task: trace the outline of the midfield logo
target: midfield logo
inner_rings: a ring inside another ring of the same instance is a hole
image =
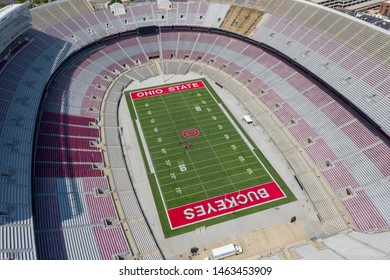
[[[191,138],[199,136],[200,133],[199,130],[198,130],[194,128],[190,129],[188,129],[183,131],[182,133],[183,137],[187,138]]]

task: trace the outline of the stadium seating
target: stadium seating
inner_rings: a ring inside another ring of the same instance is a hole
[[[314,142],[305,148],[317,164],[327,161],[335,163],[335,169],[324,170],[324,174],[329,174],[341,172],[340,166],[337,162],[341,159],[357,153],[366,153],[358,148],[353,143],[360,140],[360,135],[355,135],[355,139],[341,130],[345,124],[360,123],[354,116],[337,103],[328,95],[310,81],[290,67],[276,60],[273,56],[263,52],[258,59],[259,64],[271,68],[262,82],[267,93],[260,96],[261,100],[270,107],[278,103],[280,106],[274,112],[283,123],[293,119],[298,123],[288,127],[298,140],[311,138]],[[108,67],[108,57],[114,57],[119,60],[125,59],[126,55],[130,58],[137,57],[140,62],[146,62],[148,57],[154,56],[160,52],[157,42],[158,36],[151,36],[150,38],[141,40],[133,39],[124,39],[122,44],[121,40],[116,41],[115,47],[106,46],[102,48],[94,55],[93,59],[99,59],[99,63],[94,61],[93,65],[100,65],[98,69]],[[226,72],[232,75],[236,72],[241,72],[242,68],[237,64],[233,64],[233,61],[244,61],[249,59],[239,52],[242,48],[237,49],[229,48],[229,45],[237,45],[234,39],[229,39],[222,35],[214,36],[202,34],[203,40],[209,43],[209,49],[203,48],[208,52],[202,53],[198,50],[198,55],[202,57],[212,57],[214,61],[211,65],[218,67],[223,61],[226,66]],[[191,55],[193,46],[199,43],[197,33],[181,32],[175,36],[163,34],[159,40],[166,39],[162,45],[171,48],[178,45],[178,41],[171,40],[181,40],[180,49],[172,50],[161,50],[162,53],[167,53],[170,60],[169,52],[174,51],[176,59],[183,58],[187,55]],[[344,165],[342,181],[348,184],[342,188],[355,186],[356,179],[350,174],[356,171],[349,171]],[[146,68],[135,68],[133,78],[143,80],[155,75]],[[377,145],[381,143],[370,131],[366,129],[367,139],[373,139],[373,144]],[[176,73],[179,67],[171,68],[174,64],[170,63],[168,73]],[[386,161],[374,158],[370,162],[378,162],[378,168],[384,168],[380,163]],[[85,80],[81,71],[76,71],[79,75],[73,79],[77,80]],[[340,183],[333,179],[335,190],[341,188]],[[231,63],[224,57],[231,57],[235,58]],[[383,157],[384,153],[374,153],[378,157]],[[371,178],[376,182],[384,177]],[[126,50],[131,46],[131,51],[122,52],[121,49]],[[354,159],[346,158],[347,163]],[[266,84],[273,84],[276,86],[270,87]],[[150,45],[155,43],[154,50]],[[351,162],[345,166],[353,166]],[[315,99],[313,104],[310,98]],[[364,159],[369,162],[369,157]],[[284,90],[290,87],[290,91]],[[260,75],[255,78],[262,78]]]
[[[379,233],[375,235],[371,234],[358,233],[353,231],[346,231],[344,233],[320,240],[298,247],[294,250],[297,254],[297,259],[314,260],[328,260],[332,259],[336,260],[355,259],[371,259],[375,260],[388,259],[388,249],[385,245],[386,241],[389,237],[388,233]]]
[[[228,73],[247,86],[278,118],[299,142],[311,138],[311,144],[303,147],[320,169],[325,161],[330,163],[321,171],[335,191],[347,188],[353,189],[351,196],[340,198],[361,231],[373,231],[388,228],[390,221],[390,214],[386,206],[389,202],[389,146],[373,127],[326,89],[273,53],[221,32],[212,34],[205,29],[200,33],[188,28],[174,32],[163,32],[157,35],[139,37],[123,35],[82,50],[86,46],[109,35],[153,24],[166,25],[205,25],[218,28],[229,7],[223,4],[196,2],[177,2],[163,19],[155,4],[143,3],[127,6],[127,14],[114,17],[108,10],[94,12],[86,1],[70,0],[32,9],[33,27],[27,34],[31,37],[27,47],[22,46],[11,54],[12,58],[0,63],[0,134],[4,155],[1,164],[0,229],[6,241],[0,247],[0,259],[110,259],[119,254],[132,254],[121,226],[106,226],[104,218],[118,218],[111,195],[102,196],[96,195],[96,187],[108,188],[101,151],[91,142],[99,142],[100,134],[97,124],[103,97],[113,80],[130,67],[136,67],[126,75],[140,81],[158,75],[158,69],[148,61],[155,56],[172,62],[160,62],[165,73],[184,74],[190,71],[199,72],[217,80],[219,70]],[[371,29],[336,12],[293,1],[248,1],[247,5],[264,11],[266,15],[254,29],[253,38],[283,53],[325,81],[381,127],[385,133],[390,134],[388,103],[390,67],[380,58],[387,57],[385,34],[377,30],[368,37],[360,28]],[[140,254],[147,258],[162,258],[138,205],[134,205],[136,197],[128,192],[122,192],[120,202],[127,218],[134,216],[142,219],[129,222]],[[338,33],[332,31],[332,25],[346,26],[347,21],[349,28],[344,28]],[[378,52],[369,41],[384,42]],[[224,81],[224,86],[230,88],[238,84],[233,81]],[[30,203],[31,184],[33,188],[34,210]],[[224,8],[224,14],[212,13],[216,8]],[[307,17],[315,12],[318,17],[315,22]],[[37,121],[36,144],[34,144],[34,128]],[[356,34],[363,37],[347,43]],[[29,163],[33,154],[35,163],[32,169]],[[52,211],[49,216],[45,215],[48,206]],[[56,71],[55,78],[45,85]],[[38,246],[35,252],[34,237]],[[29,178],[33,172],[33,183]],[[112,243],[114,237],[118,242]]]

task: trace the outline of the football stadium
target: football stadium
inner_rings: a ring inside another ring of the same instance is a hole
[[[9,4],[0,10],[0,260],[200,260],[212,258],[214,249],[230,243],[242,249],[239,254],[225,257],[232,260],[367,260],[390,259],[390,31],[342,12],[304,0],[138,1],[56,0],[43,5]]]

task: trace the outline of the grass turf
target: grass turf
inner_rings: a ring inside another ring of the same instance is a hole
[[[138,119],[142,131],[137,131],[138,141],[142,141],[140,135],[142,133],[146,142],[147,150],[142,150],[145,165],[164,233],[166,237],[187,232],[201,226],[207,226],[281,205],[296,200],[296,198],[242,128],[239,123],[230,113],[205,79],[201,79],[205,88],[184,91],[133,100],[127,92],[126,97],[131,115],[136,128]],[[195,224],[172,230],[165,210],[237,191],[272,181],[276,181],[286,195],[283,199]],[[181,132],[194,128],[199,131],[199,136],[191,138],[185,138]],[[152,167],[148,163],[146,154],[150,155]],[[191,142],[191,147],[185,148]]]

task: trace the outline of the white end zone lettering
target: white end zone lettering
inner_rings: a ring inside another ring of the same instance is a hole
[[[142,98],[146,98],[155,96],[163,94],[167,94],[177,92],[196,89],[205,87],[204,83],[200,80],[196,81],[177,84],[172,85],[163,87],[149,89],[137,91],[129,92],[130,96],[134,100]]]
[[[270,197],[266,189],[262,188],[255,191],[257,192],[251,191],[244,194],[237,192],[230,196],[228,196],[221,200],[217,200],[212,202],[209,202],[205,205],[196,206],[193,208],[188,208],[184,210],[185,216],[186,214],[186,219],[192,219],[196,217],[196,216],[200,217],[213,212],[218,212],[223,210],[230,209],[237,207],[240,205],[245,205],[249,202],[259,201],[262,199]]]
[[[163,93],[162,89],[157,89],[155,90],[143,91],[135,93],[138,98],[148,97],[156,95],[161,94]]]
[[[168,88],[168,91],[171,92],[187,90],[197,88],[199,88],[199,85],[196,83],[186,83],[188,84],[184,84],[172,86]]]
[[[223,195],[186,205],[173,208],[168,210],[168,214],[172,229],[199,222],[205,220],[224,215],[237,211],[239,211],[276,200],[287,197],[281,189],[275,182],[272,182]]]

